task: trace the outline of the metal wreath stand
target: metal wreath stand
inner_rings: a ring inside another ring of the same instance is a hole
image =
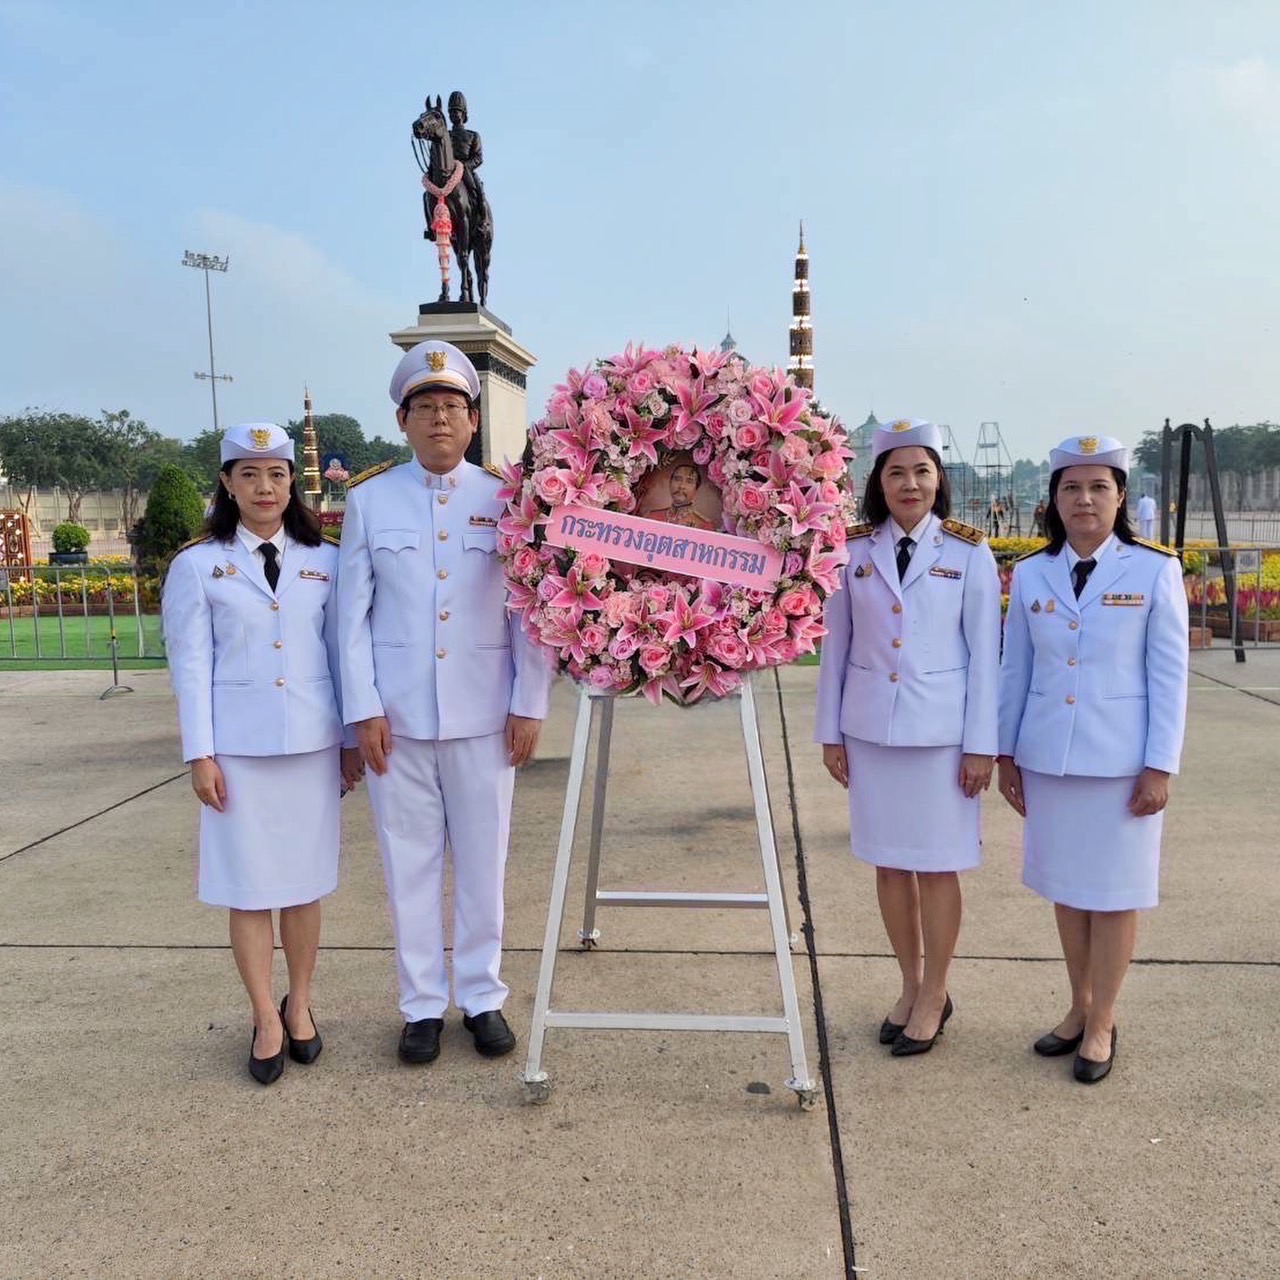
[[[545,1034],[551,1028],[618,1030],[774,1033],[788,1037],[792,1074],[785,1086],[796,1093],[802,1111],[816,1107],[819,1085],[809,1074],[790,949],[790,936],[769,802],[754,694],[749,678],[744,678],[738,698],[765,885],[765,893],[637,891],[600,891],[598,883],[615,696],[585,690],[580,693],[558,850],[555,864],[525,1069],[521,1077],[530,1102],[545,1103],[553,1090],[552,1079],[542,1065]],[[565,1011],[550,1007],[559,940],[563,923],[574,839],[592,729],[598,719],[599,725],[583,927],[578,936],[584,950],[594,949],[600,936],[594,922],[597,906],[767,909],[784,1008],[782,1016],[764,1016]]]

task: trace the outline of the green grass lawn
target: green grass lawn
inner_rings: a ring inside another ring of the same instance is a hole
[[[40,619],[0,617],[0,670],[104,669],[111,666],[111,619],[107,617],[41,615]],[[164,665],[160,617],[156,615],[144,615],[140,621],[130,613],[115,619],[119,666],[128,669],[145,669]]]

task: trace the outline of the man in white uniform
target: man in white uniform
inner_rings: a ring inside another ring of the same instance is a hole
[[[1157,505],[1152,495],[1145,493],[1139,499],[1137,507],[1137,517],[1139,525],[1139,536],[1147,540],[1154,540],[1156,535]]]
[[[496,526],[503,509],[496,475],[463,459],[479,424],[479,377],[466,355],[448,343],[428,340],[404,354],[389,389],[414,459],[401,465],[382,464],[349,485],[340,552],[339,622],[344,720],[354,726],[364,760],[395,932],[403,1030],[398,1053],[409,1063],[435,1060],[449,994],[442,914],[443,862],[447,844],[454,872],[453,997],[481,1055],[509,1054],[517,1043],[501,1012],[509,988],[499,979],[503,918],[503,883],[515,767],[531,758],[547,708],[551,666],[507,610],[505,581],[496,549]]]

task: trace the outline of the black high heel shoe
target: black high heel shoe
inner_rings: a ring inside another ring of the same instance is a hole
[[[891,1049],[892,1056],[911,1056],[928,1052],[933,1046],[938,1037],[942,1035],[947,1022],[954,1010],[953,1003],[948,993],[941,1015],[938,1027],[933,1036],[926,1040],[917,1040],[906,1036],[905,1031],[896,1038]]]
[[[254,1080],[264,1086],[271,1085],[281,1077],[284,1067],[284,1048],[268,1058],[258,1058],[253,1054],[257,1029],[256,1025],[251,1035],[250,1053],[248,1063],[249,1073]],[[287,1028],[284,1033],[287,1040]]]
[[[289,1033],[285,1014],[288,997],[287,993],[281,1003],[279,1010],[290,1057],[295,1061],[305,1065],[313,1063],[318,1057],[323,1047],[322,1040],[312,1014],[313,1025],[315,1032],[311,1038],[304,1040],[297,1039]]]
[[[905,1029],[905,1024],[896,1024],[886,1017],[881,1024],[878,1035],[880,1045],[892,1045]]]

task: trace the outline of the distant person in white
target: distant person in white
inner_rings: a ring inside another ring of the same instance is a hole
[[[1144,493],[1139,499],[1137,507],[1137,517],[1139,525],[1139,536],[1148,540],[1154,540],[1156,535],[1157,505],[1153,496]]]

